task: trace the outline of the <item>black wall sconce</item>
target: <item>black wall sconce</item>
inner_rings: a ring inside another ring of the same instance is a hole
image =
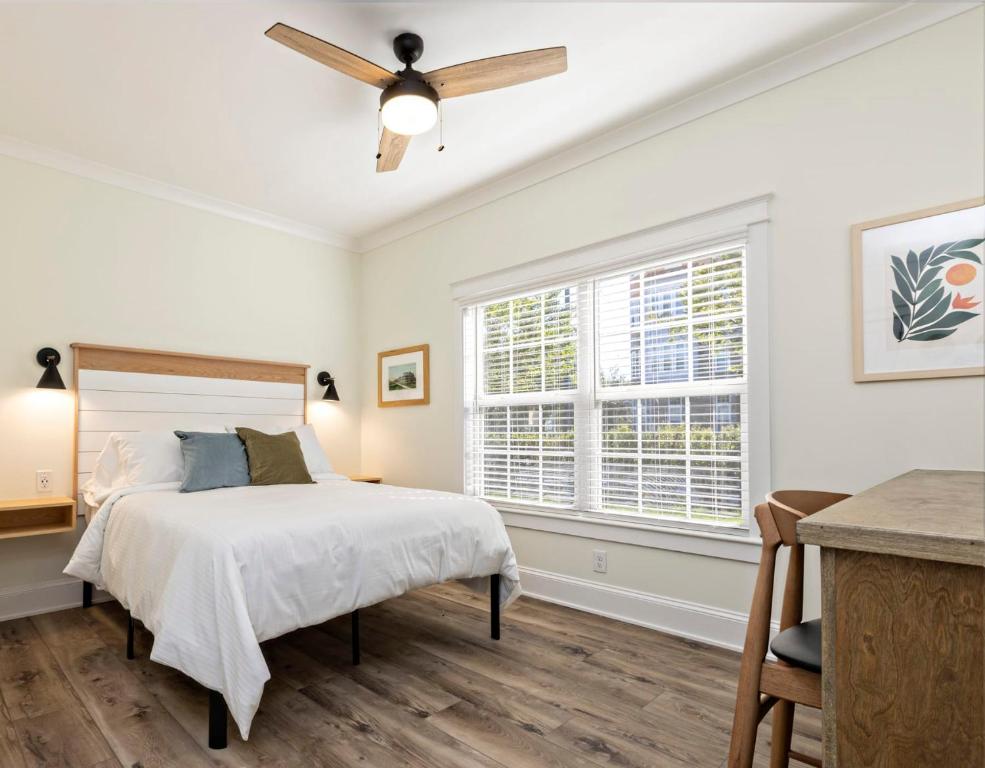
[[[322,398],[323,400],[334,401],[338,402],[340,399],[336,388],[334,379],[328,372],[322,371],[317,374],[317,381],[319,385],[326,386],[327,388]]]
[[[62,360],[58,351],[50,347],[46,347],[39,350],[36,356],[37,363],[45,368],[36,388],[55,389],[65,390],[66,388],[62,379],[58,371],[57,366]]]

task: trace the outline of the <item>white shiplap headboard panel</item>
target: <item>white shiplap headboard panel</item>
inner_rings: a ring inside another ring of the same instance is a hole
[[[85,507],[78,490],[89,476],[111,432],[162,430],[220,431],[227,426],[246,426],[267,431],[281,431],[305,423],[307,366],[195,355],[75,344],[75,377],[77,401],[76,458],[76,493],[81,511]]]

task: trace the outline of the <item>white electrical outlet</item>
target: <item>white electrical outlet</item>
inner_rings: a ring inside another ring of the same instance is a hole
[[[605,550],[593,550],[593,571],[600,573],[607,573],[607,554]]]
[[[36,490],[39,492],[48,492],[51,490],[52,480],[52,470],[37,470],[36,475]]]

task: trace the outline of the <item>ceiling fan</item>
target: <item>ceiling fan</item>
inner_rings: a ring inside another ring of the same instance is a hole
[[[515,53],[472,61],[424,73],[412,68],[423,52],[423,39],[418,35],[406,31],[393,39],[393,48],[397,59],[405,64],[404,70],[393,72],[329,43],[281,23],[277,23],[265,32],[266,36],[327,66],[383,90],[380,101],[383,129],[377,157],[377,172],[397,170],[412,136],[430,130],[437,120],[437,104],[441,100],[510,86],[565,72],[567,67],[565,46]]]

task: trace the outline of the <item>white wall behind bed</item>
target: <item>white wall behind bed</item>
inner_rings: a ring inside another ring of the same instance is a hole
[[[0,154],[0,283],[4,289],[0,316],[0,498],[34,497],[36,469],[53,470],[52,494],[70,496],[75,485],[74,392],[35,389],[41,370],[33,358],[39,348],[52,345],[62,353],[61,376],[71,388],[75,354],[69,344],[79,342],[308,364],[308,418],[338,472],[360,472],[358,358],[365,352],[355,331],[359,257],[338,247],[151,197]],[[0,619],[80,604],[81,588],[61,573],[84,527],[81,520],[76,532],[0,541]],[[325,403],[314,376],[322,369],[335,375],[342,402]]]
[[[79,489],[90,475],[110,433],[115,432],[187,430],[192,431],[221,431],[227,426],[245,426],[267,431],[284,431],[305,422],[305,388],[303,384],[97,370],[80,370],[78,374],[78,394],[79,402],[77,479]],[[80,514],[84,508],[80,496]]]

